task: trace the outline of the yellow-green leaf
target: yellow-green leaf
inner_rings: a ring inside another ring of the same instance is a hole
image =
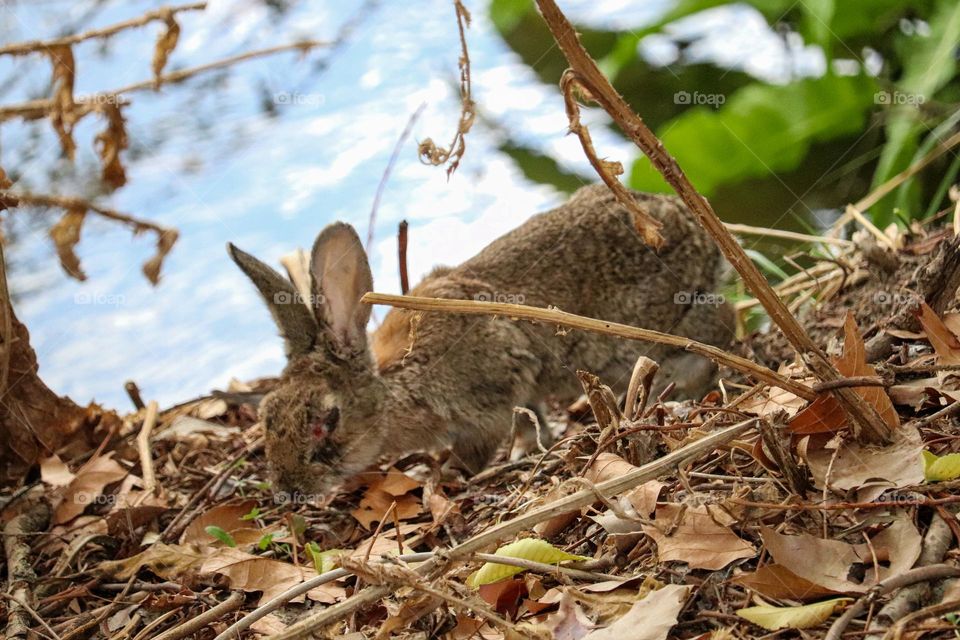
[[[307,554],[314,564],[315,571],[319,574],[325,573],[334,569],[340,565],[340,557],[345,554],[349,554],[349,552],[339,549],[332,549],[325,551],[320,551],[319,545],[314,542],[308,542],[305,548]]]
[[[802,606],[790,607],[756,606],[742,609],[737,611],[737,615],[765,629],[772,631],[785,628],[796,629],[804,629],[817,626],[827,620],[840,605],[852,599],[846,598],[837,598],[821,602]]]
[[[944,456],[937,456],[929,451],[923,450],[922,454],[924,466],[924,474],[926,480],[932,482],[952,480],[960,478],[960,454],[954,453],[948,454]]]
[[[578,560],[588,560],[589,558],[565,552],[540,539],[528,538],[505,545],[499,548],[494,555],[520,559],[549,564],[557,564],[563,561]],[[520,567],[487,562],[467,579],[467,585],[474,588],[502,580],[525,570]]]

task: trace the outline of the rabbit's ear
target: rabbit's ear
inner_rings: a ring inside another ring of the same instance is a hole
[[[371,312],[370,306],[360,302],[361,297],[372,289],[372,275],[365,251],[355,230],[348,224],[337,222],[326,227],[318,236],[313,246],[310,262],[311,285],[314,296],[314,305],[320,325],[328,331],[333,339],[335,348],[346,353],[357,353],[366,348],[366,328]]]
[[[227,247],[230,257],[251,280],[262,295],[276,323],[285,342],[287,357],[306,354],[314,348],[318,332],[317,322],[290,281],[268,266],[251,255],[228,243]]]

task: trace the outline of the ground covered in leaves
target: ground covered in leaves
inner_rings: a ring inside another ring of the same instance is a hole
[[[891,270],[876,270],[867,251],[852,253],[830,263],[842,271],[840,286],[830,270],[810,275],[794,296],[816,289],[823,303],[810,321],[833,348],[836,366],[894,431],[887,446],[858,444],[841,409],[825,389],[813,402],[727,374],[718,390],[697,402],[673,402],[669,391],[624,409],[599,379],[581,375],[587,395],[571,406],[557,406],[550,423],[557,442],[525,452],[502,451],[495,465],[472,479],[453,476],[435,457],[421,453],[385,463],[342,488],[321,505],[270,492],[255,407],[269,383],[245,385],[159,413],[152,432],[142,433],[150,410],[140,410],[102,438],[99,450],[71,458],[49,457],[28,484],[3,496],[9,587],[2,603],[7,633],[66,639],[93,637],[141,640],[149,638],[334,635],[393,637],[619,639],[801,637],[957,637],[960,603],[955,486],[960,475],[960,433],[955,417],[960,359],[960,317],[948,304],[938,311],[919,301],[930,298],[916,272],[956,243],[919,231]],[[585,506],[551,514],[518,534],[494,540],[483,550],[512,558],[496,565],[480,552],[451,560],[425,578],[416,571],[424,561],[504,523],[586,489],[596,495]],[[733,438],[643,479],[636,470],[732,426],[753,420]],[[372,584],[388,588],[372,605],[347,609],[327,628],[294,626],[302,618],[350,600]],[[643,480],[616,495],[595,489],[607,481],[635,476]],[[779,362],[781,372],[814,385],[797,362]],[[889,320],[908,303],[915,307],[912,327]],[[769,354],[774,350],[761,339],[743,350]],[[309,590],[292,598],[288,591],[306,582]],[[875,348],[882,336],[891,348]]]

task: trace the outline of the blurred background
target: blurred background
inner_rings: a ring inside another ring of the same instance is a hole
[[[225,255],[227,240],[273,264],[295,247],[309,247],[315,234],[330,221],[345,220],[373,239],[369,249],[377,291],[399,292],[395,231],[401,219],[410,221],[408,258],[412,283],[436,264],[457,264],[531,215],[563,201],[572,190],[596,180],[576,139],[570,136],[557,83],[566,65],[530,0],[465,0],[474,20],[467,32],[478,121],[466,137],[466,152],[455,174],[418,161],[417,143],[429,137],[444,147],[456,131],[460,110],[457,62],[461,49],[451,0],[329,2],[322,0],[212,0],[204,11],[179,12],[180,38],[166,66],[169,73],[245,52],[306,39],[329,40],[334,46],[252,59],[154,90],[130,94],[124,114],[130,146],[122,155],[128,183],[113,192],[103,184],[94,139],[104,126],[102,118],[86,117],[75,127],[76,160],[67,161],[49,121],[11,118],[0,121],[0,164],[22,192],[75,195],[178,230],[181,237],[164,263],[160,284],[153,288],[140,271],[156,240],[95,216],[87,216],[76,250],[88,279],[79,281],[64,275],[48,232],[63,210],[25,206],[1,212],[14,308],[29,328],[44,380],[59,393],[127,409],[124,380],[135,379],[146,398],[172,404],[240,380],[279,373],[284,359],[274,326],[254,290]],[[960,4],[953,0],[753,0],[562,0],[559,4],[580,29],[584,43],[619,90],[657,133],[725,221],[815,233],[835,220],[845,207],[926,155],[957,132],[960,85],[957,80]],[[67,35],[137,17],[162,3],[110,0],[0,1],[0,44]],[[105,91],[148,78],[160,24],[154,24],[74,45],[76,95]],[[880,226],[928,217],[949,206],[948,187],[956,181],[960,157],[951,149],[868,212]],[[667,190],[650,166],[596,108],[583,114],[600,155],[623,162],[628,185],[639,190]],[[51,96],[51,61],[37,54],[0,57],[2,106]],[[743,242],[774,279],[789,247],[752,236]],[[398,138],[424,104],[399,152],[370,230],[373,200]]]

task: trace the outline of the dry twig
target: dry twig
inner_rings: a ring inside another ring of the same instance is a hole
[[[607,335],[677,347],[708,358],[720,364],[728,366],[773,386],[786,390],[806,399],[812,399],[817,396],[809,387],[781,375],[750,360],[729,353],[719,348],[686,338],[660,332],[602,320],[594,319],[553,309],[546,309],[524,305],[470,300],[456,300],[392,295],[370,292],[361,299],[369,304],[384,304],[407,309],[483,315],[494,315],[540,322]]]

